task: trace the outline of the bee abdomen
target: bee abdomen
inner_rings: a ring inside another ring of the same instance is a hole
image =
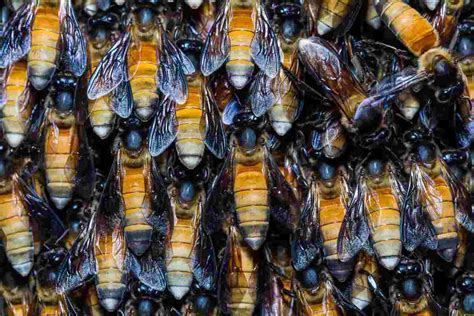
[[[115,115],[109,105],[109,100],[110,100],[108,96],[104,96],[94,100],[89,100],[88,104],[89,114],[89,118],[94,132],[102,139],[104,139],[108,137],[112,131]]]
[[[31,37],[31,48],[28,54],[28,74],[31,82],[35,89],[42,90],[48,85],[52,78],[56,69],[56,64],[59,54],[58,45],[60,28],[58,15],[55,9],[47,8],[41,8],[41,5],[38,9],[34,20]]]
[[[43,316],[59,316],[63,315],[63,311],[61,310],[61,306],[58,304],[54,305],[43,305],[41,309],[40,315]]]
[[[204,143],[204,126],[203,113],[201,107],[201,97],[190,89],[188,100],[185,104],[177,106],[176,114],[178,123],[178,130],[176,144],[176,149],[182,163],[189,169],[194,169],[200,162],[204,153],[205,148]]]
[[[230,44],[231,42],[229,58],[226,67],[229,78],[229,80],[236,89],[241,89],[246,86],[251,78],[254,68],[254,66],[251,55],[251,44],[254,34],[254,25],[251,17],[252,13],[251,10],[239,10],[234,12],[230,23],[229,32]]]
[[[118,308],[123,298],[126,288],[122,281],[123,274],[118,267],[115,259],[111,253],[100,254],[96,254],[98,268],[96,289],[97,289],[98,298],[100,303],[107,311],[112,312]]]
[[[343,21],[349,13],[353,7],[355,3],[351,0],[322,0],[319,16],[317,22],[317,30],[319,35],[324,35],[338,27]]]
[[[351,295],[351,300],[353,304],[357,306],[361,310],[371,304],[372,300],[372,293],[369,287],[367,277],[365,274],[357,273],[354,277],[352,284]]]
[[[193,230],[191,220],[187,219],[178,219],[178,224],[175,225],[171,236],[170,249],[167,249],[168,254],[167,255],[168,260],[167,267],[167,275],[168,287],[173,296],[178,300],[180,300],[189,292],[193,280],[191,256],[192,250]]]
[[[283,95],[280,101],[275,104],[269,111],[272,125],[276,132],[281,136],[285,135],[291,127],[296,118],[297,111],[298,107],[298,100],[295,95],[292,85],[290,84],[287,90]]]

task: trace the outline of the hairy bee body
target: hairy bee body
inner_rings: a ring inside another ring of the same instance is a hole
[[[32,101],[32,97],[29,90],[27,72],[27,66],[25,61],[18,61],[12,68],[8,76],[8,80],[6,86],[6,92],[7,96],[6,101],[2,108],[2,121],[6,139],[9,145],[14,148],[18,147],[26,136],[28,127],[27,121],[31,113]]]
[[[4,244],[7,257],[15,270],[22,276],[27,276],[33,267],[34,253],[34,245],[33,234],[31,229],[30,220],[27,211],[21,201],[20,197],[13,187],[13,182],[9,181],[0,188],[0,227],[4,236]]]
[[[59,7],[59,1],[54,0],[50,1],[40,1],[37,7],[31,33],[31,47],[27,57],[28,65],[28,75],[33,86],[38,90],[43,90],[51,80],[57,67],[56,64],[59,58],[60,53],[58,45],[60,37],[60,23],[58,15]]]
[[[242,89],[250,80],[252,76],[254,68],[254,64],[251,55],[251,45],[254,34],[253,8],[247,5],[241,5],[232,1],[231,6],[232,14],[232,18],[229,24],[229,32],[228,32],[231,44],[228,61],[226,64],[226,68],[229,80],[236,89]]]
[[[47,187],[50,197],[56,207],[61,210],[65,207],[72,197],[75,184],[75,177],[78,165],[79,157],[79,149],[80,143],[79,138],[78,129],[74,115],[67,115],[64,117],[60,114],[52,112],[50,116],[50,123],[46,125],[44,149],[44,159]]]
[[[323,0],[320,5],[319,14],[317,22],[317,30],[320,35],[324,35],[335,29],[341,25],[345,19],[351,12],[351,10],[355,9],[356,1],[350,0]]]
[[[144,121],[149,120],[155,108],[158,103],[159,97],[157,88],[156,75],[158,67],[156,54],[157,48],[157,42],[153,39],[146,40],[140,40],[138,44],[133,44],[130,48],[128,54],[128,72],[131,78],[130,82],[136,114]]]
[[[176,116],[178,123],[178,130],[176,138],[176,150],[181,161],[187,168],[194,169],[199,163],[201,161],[204,154],[205,146],[204,142],[205,136],[205,122],[204,113],[202,107],[202,87],[203,81],[202,76],[198,75],[193,77],[188,77],[188,99],[184,104],[176,106]]]
[[[123,162],[121,173],[122,177],[122,184],[121,191],[124,204],[125,222],[124,232],[127,245],[136,255],[140,256],[147,250],[151,242],[152,227],[146,219],[151,213],[151,206],[147,192],[148,182],[149,162],[149,158],[146,152],[142,152],[136,157],[123,151],[121,158]]]
[[[240,229],[244,240],[254,249],[258,249],[265,240],[269,225],[269,214],[268,187],[266,177],[263,170],[263,151],[260,147],[257,151],[249,156],[237,149],[235,159],[235,177],[233,189],[234,192],[236,212]]]
[[[369,285],[368,277],[367,273],[371,275],[377,280],[379,276],[378,273],[378,266],[375,257],[371,256],[364,252],[359,254],[355,268],[355,272],[352,280],[351,297],[351,302],[361,310],[368,306],[372,303],[373,297],[372,291]]]

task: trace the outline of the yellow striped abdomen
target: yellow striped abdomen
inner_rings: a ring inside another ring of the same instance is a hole
[[[235,172],[234,189],[235,204],[237,216],[243,239],[250,245],[252,249],[257,250],[263,243],[266,237],[269,224],[269,216],[268,189],[265,175],[264,175],[261,162],[248,166],[241,164],[237,164]]]
[[[312,294],[305,290],[303,290],[303,294],[308,304],[307,315],[312,316],[340,316],[344,315],[340,310],[333,297],[332,293],[327,292],[327,289],[321,288]],[[320,286],[326,286],[324,283]],[[326,293],[321,292],[326,290]]]
[[[347,17],[351,12],[354,7],[356,2],[352,0],[323,0],[321,3],[319,14],[317,22],[317,30],[319,35],[324,35],[340,26]]]
[[[414,54],[418,56],[432,48],[438,46],[439,38],[431,24],[417,11],[404,2],[396,0],[397,1],[386,1],[380,13],[381,18],[395,34],[400,41]]]
[[[2,113],[3,114],[2,121],[6,138],[10,146],[16,148],[22,142],[26,135],[28,127],[27,122],[31,113],[32,97],[29,93],[26,62],[22,60],[15,63],[10,72],[6,86],[6,91],[7,97],[5,105],[3,106]]]
[[[50,82],[54,74],[59,56],[58,44],[60,36],[60,26],[57,6],[48,6],[40,4],[37,9],[32,28],[31,39],[31,48],[27,56],[28,64],[28,74],[31,82],[36,90],[43,90]]]
[[[124,203],[125,215],[125,224],[124,231],[127,245],[136,255],[141,256],[149,247],[151,242],[152,226],[146,221],[151,212],[149,200],[147,202],[145,171],[143,167],[134,168],[126,166],[124,168],[124,175],[122,181],[122,195]]]
[[[351,295],[351,302],[355,305],[361,310],[370,305],[373,299],[372,291],[369,285],[367,272],[368,273],[373,276],[376,281],[378,281],[378,269],[377,262],[374,257],[368,255],[368,254],[361,252],[358,257],[352,282]]]
[[[232,85],[237,89],[241,89],[245,87],[252,77],[254,66],[251,55],[251,44],[254,34],[254,23],[252,19],[252,9],[237,8],[233,10],[229,28],[229,35],[231,46],[228,61],[226,65],[227,74]]]
[[[390,270],[394,269],[399,262],[402,249],[401,247],[400,232],[400,214],[396,198],[394,196],[390,187],[374,189],[374,194],[375,198],[367,200],[367,206],[369,226],[371,227],[371,232],[373,243],[373,247],[381,265]]]
[[[4,244],[7,257],[15,270],[22,276],[27,276],[31,270],[34,258],[34,242],[28,215],[20,199],[14,192],[10,191],[0,195],[0,227],[4,236]]]
[[[147,121],[151,116],[158,103],[159,99],[157,88],[156,76],[158,67],[157,63],[156,50],[157,48],[155,43],[142,41],[139,46],[133,44],[129,51],[128,63],[129,76],[132,78],[130,82],[136,113],[141,120]]]
[[[193,280],[192,265],[191,257],[194,237],[193,218],[178,218],[174,225],[170,240],[169,248],[166,249],[167,265],[167,278],[169,290],[177,300],[181,299],[189,292]]]
[[[176,106],[176,115],[178,123],[178,130],[176,140],[176,149],[181,162],[189,169],[194,169],[200,162],[204,154],[205,147],[204,143],[205,133],[205,121],[203,116],[201,88],[202,80],[199,76],[193,80],[188,82],[189,91],[187,100],[184,104]]]
[[[124,269],[123,264],[119,263],[116,257],[121,257],[125,252],[125,248],[123,243],[118,246],[114,246],[114,237],[118,238],[110,234],[106,235],[100,236],[96,245],[95,254],[97,265],[97,276],[96,286],[99,302],[109,312],[115,311],[119,306],[123,298],[126,288],[124,281],[122,269]]]
[[[45,169],[47,184],[47,189],[52,200],[57,209],[62,210],[71,199],[73,193],[79,155],[79,140],[77,128],[75,124],[69,127],[55,127],[50,124],[46,129],[45,152]]]
[[[338,195],[336,198],[330,199],[326,199],[322,198],[320,201],[320,206],[319,217],[321,238],[323,242],[323,252],[326,265],[331,274],[339,281],[344,282],[352,271],[352,261],[345,262],[341,262],[338,257],[337,246],[337,240],[345,213],[345,206],[341,203],[341,199]]]

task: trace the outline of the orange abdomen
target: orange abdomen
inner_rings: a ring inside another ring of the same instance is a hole
[[[259,162],[253,165],[249,165],[237,164],[235,172],[234,189],[235,206],[238,220],[243,239],[255,250],[259,248],[265,240],[269,225],[269,213],[268,190],[266,178],[262,170],[262,163]]]
[[[342,23],[355,7],[357,1],[349,0],[322,0],[320,5],[319,14],[317,22],[317,29],[319,35],[324,35],[340,26]]]
[[[59,316],[64,315],[64,312],[59,304],[53,305],[51,305],[47,304],[49,305],[43,305],[40,312],[40,316]]]
[[[178,123],[178,130],[176,140],[176,150],[182,163],[189,169],[194,169],[200,162],[204,154],[205,147],[204,143],[205,133],[205,120],[203,116],[202,105],[202,96],[201,91],[202,78],[198,76],[194,79],[188,80],[188,100],[182,105],[177,104],[176,109],[176,115]]]
[[[352,282],[351,295],[351,299],[352,303],[362,310],[366,307],[372,303],[373,297],[372,291],[369,285],[368,277],[367,273],[373,276],[377,282],[379,277],[378,272],[378,265],[376,259],[366,253],[359,253]]]
[[[76,175],[79,156],[79,139],[77,127],[74,123],[69,127],[55,127],[49,124],[46,129],[46,135],[44,153],[45,169],[47,185],[47,189],[54,204],[61,211],[72,198]]]
[[[373,242],[373,247],[380,263],[387,269],[392,270],[399,262],[402,249],[400,237],[400,213],[397,201],[390,187],[376,188],[375,192],[376,199],[369,199],[367,202],[367,208],[369,225],[371,228],[371,234]]]
[[[254,64],[251,55],[251,44],[254,34],[254,23],[252,19],[252,9],[237,8],[233,8],[232,13],[232,18],[229,25],[230,51],[228,60],[226,66],[229,80],[236,89],[242,89],[251,79],[254,68]]]
[[[151,116],[153,112],[157,107],[159,99],[157,88],[156,76],[158,67],[156,54],[157,48],[156,43],[141,41],[139,45],[132,45],[129,50],[128,57],[128,68],[132,93],[136,112],[140,119],[147,121]]]
[[[49,6],[39,4],[36,13],[32,27],[31,38],[31,48],[27,56],[28,64],[28,74],[32,84],[38,90],[43,90],[48,85],[52,78],[56,69],[56,64],[59,57],[59,53],[60,26],[58,14],[59,9],[57,5]]]
[[[336,303],[332,294],[330,293],[321,293],[319,292],[326,289],[320,289],[313,295],[305,291],[303,293],[308,304],[308,308],[307,313],[310,316],[341,316],[345,314],[341,311]]]

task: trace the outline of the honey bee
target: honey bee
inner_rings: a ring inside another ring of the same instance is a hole
[[[209,171],[204,167],[199,171],[187,172],[177,165],[171,172],[172,184],[168,186],[168,192],[171,204],[169,215],[169,231],[165,247],[168,288],[175,299],[180,300],[190,291],[194,279],[200,289],[209,291],[214,288],[216,271],[217,267],[212,241],[205,232],[201,224],[202,207],[205,201],[205,193],[203,185],[207,180]]]
[[[347,211],[339,234],[337,246],[340,260],[345,261],[353,257],[363,248],[372,248],[380,264],[388,270],[393,270],[400,261],[402,250],[401,234],[400,230],[401,222],[400,209],[402,208],[404,188],[401,176],[401,170],[387,157],[369,155],[366,160],[361,162],[357,168],[357,185],[355,189]],[[371,246],[366,245],[370,239]]]
[[[124,309],[124,315],[160,315],[163,311],[160,310],[161,306],[157,299],[160,295],[159,291],[157,291],[140,282],[132,282],[130,285],[130,290],[131,296],[125,304]]]
[[[182,104],[177,104],[169,98],[164,98],[160,104],[160,111],[156,115],[149,133],[149,148],[152,156],[158,156],[174,142],[177,153],[180,160],[187,168],[194,169],[201,161],[204,154],[205,147],[218,158],[222,159],[225,153],[226,141],[225,133],[221,121],[220,116],[216,102],[210,90],[206,79],[199,72],[194,75],[188,77],[189,96],[186,102]],[[189,55],[200,56],[201,43],[197,40],[186,39],[178,42],[184,53]]]
[[[265,241],[271,218],[290,230],[294,230],[295,222],[297,218],[297,201],[290,186],[284,178],[264,142],[264,137],[258,124],[258,120],[250,111],[244,111],[236,114],[233,118],[235,129],[231,138],[231,149],[218,176],[214,181],[206,201],[204,219],[206,230],[212,234],[220,229],[223,219],[227,217],[235,217],[243,239],[252,249],[256,250],[260,248]]]
[[[279,73],[273,78],[268,77],[262,70],[258,73],[252,85],[250,102],[252,106],[252,110],[256,116],[261,116],[268,111],[271,124],[278,135],[282,136],[286,134],[298,116],[302,106],[301,96],[295,86],[295,84],[286,74],[284,69],[280,67]],[[295,3],[282,3],[275,6],[274,10],[276,14],[276,25],[282,25],[275,28],[282,50],[282,66],[293,73],[298,80],[302,80],[302,71],[297,56],[297,41],[302,32],[301,15],[301,6]]]
[[[80,77],[85,71],[87,64],[86,44],[77,20],[70,0],[50,0],[42,2],[29,1],[19,8],[5,26],[4,36],[0,43],[0,68],[6,68],[27,55],[27,71],[29,80],[36,90],[44,90],[52,79],[56,71],[60,58],[63,70],[71,73],[76,77]]]
[[[114,33],[118,31],[119,19],[120,17],[115,6],[109,10],[95,14],[89,18],[87,23],[88,35],[88,48],[90,67],[89,77],[96,69],[100,61],[113,44]],[[93,100],[89,100],[88,105],[89,119],[92,126],[93,130],[100,138],[104,139],[108,137],[112,131],[115,118],[115,114],[111,107],[112,104],[116,104],[117,100],[109,100],[116,94],[110,94]],[[124,117],[130,115],[130,113],[122,113]]]
[[[157,88],[169,99],[179,104],[183,104],[187,98],[188,91],[186,77],[194,72],[194,67],[189,59],[172,43],[162,25],[158,20],[157,7],[151,2],[140,3],[133,7],[133,12],[130,16],[126,30],[107,52],[96,67],[90,79],[87,91],[88,98],[94,100],[107,95],[112,94],[111,108],[119,117],[126,118],[130,116],[134,108],[137,116],[144,121],[148,121],[158,107],[159,96]]]
[[[360,252],[356,260],[356,263],[354,269],[354,274],[352,278],[351,289],[351,302],[361,310],[371,305],[374,299],[374,286],[370,283],[378,283],[380,279],[377,262],[376,258],[364,252]]]
[[[403,215],[402,239],[406,249],[412,251],[421,245],[427,248],[435,250],[445,261],[452,262],[459,244],[460,230],[462,226],[468,231],[472,231],[474,227],[472,222],[469,194],[462,182],[454,176],[442,159],[438,148],[422,130],[415,129],[406,133],[406,139],[412,147],[408,163],[409,167],[410,177],[404,200]]]
[[[225,63],[229,82],[238,90],[243,89],[251,80],[256,64],[268,77],[273,78],[278,75],[280,68],[280,63],[282,59],[277,36],[273,31],[263,5],[259,0],[247,0],[243,1],[233,0],[226,0],[220,7],[214,23],[207,37],[201,58],[201,70],[205,77],[213,73]]]
[[[449,307],[449,314],[455,316],[466,315],[474,313],[473,296],[474,298],[474,276],[472,271],[466,271],[457,278],[455,284],[455,290],[451,297]]]
[[[185,305],[184,303],[181,309],[181,315],[186,316],[200,316],[209,315],[216,316],[217,314],[216,304],[215,300],[215,296],[213,292],[208,292],[200,289],[196,289],[192,291],[192,293],[187,299]]]

